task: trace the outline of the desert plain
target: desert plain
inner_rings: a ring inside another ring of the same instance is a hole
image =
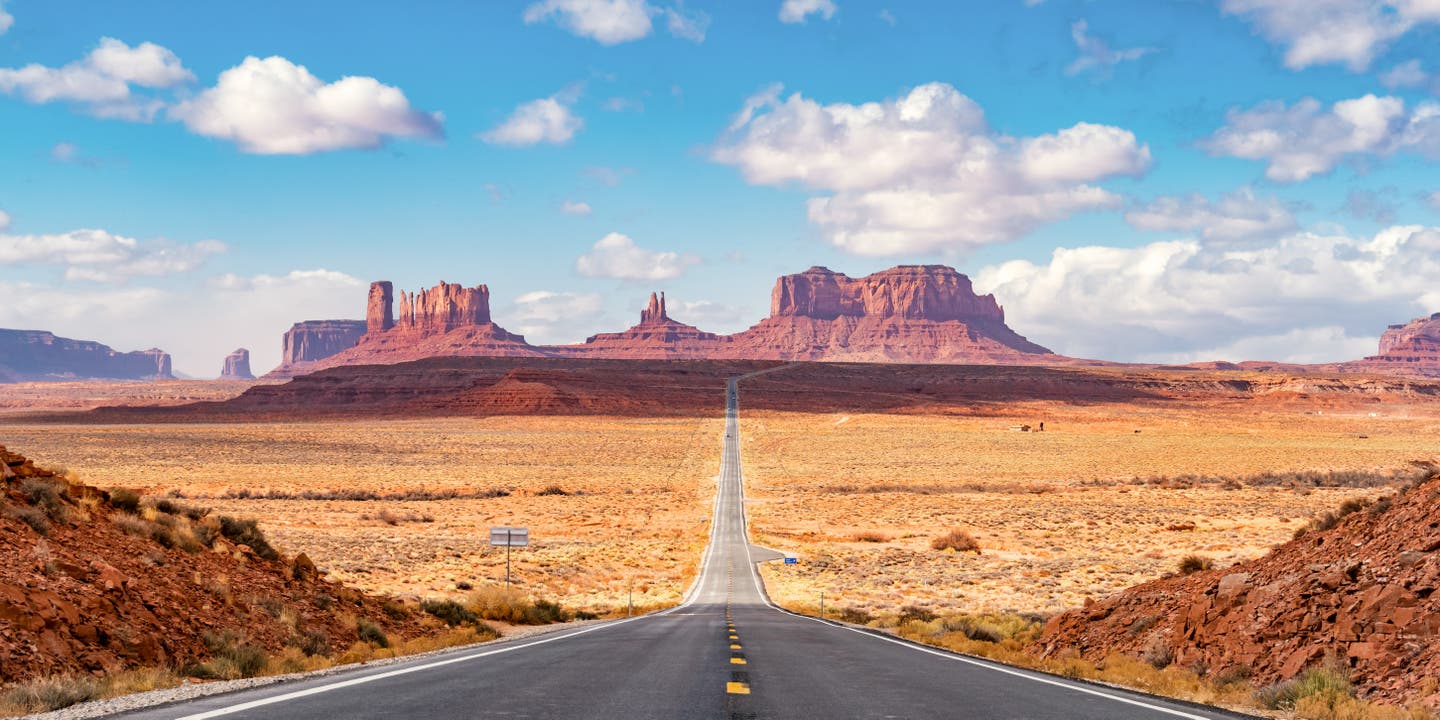
[[[741,438],[754,541],[799,557],[800,563],[762,567],[769,593],[781,604],[812,609],[824,591],[828,606],[882,613],[910,604],[946,611],[1055,612],[1173,571],[1192,554],[1222,566],[1259,555],[1344,499],[1387,494],[1387,481],[1437,457],[1440,411],[1433,402],[1349,397],[1282,402],[1176,400],[1107,402],[1024,401],[898,409],[808,412],[742,409]],[[712,417],[516,416],[184,423],[29,422],[27,409],[83,406],[72,387],[57,386],[58,400],[35,390],[0,417],[0,438],[42,463],[67,468],[89,484],[180,496],[229,514],[253,516],[286,552],[306,552],[331,578],[368,590],[424,597],[457,596],[472,587],[503,582],[506,556],[487,541],[491,525],[529,526],[534,544],[511,555],[515,585],[578,609],[610,613],[676,604],[694,575],[704,543],[720,450],[720,402]],[[978,553],[934,549],[933,539],[958,528],[977,540]],[[107,403],[124,400],[124,388],[91,393]]]

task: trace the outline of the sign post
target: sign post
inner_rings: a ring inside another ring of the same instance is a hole
[[[509,587],[511,579],[510,547],[527,547],[529,543],[529,529],[522,527],[515,527],[499,526],[490,528],[490,546],[506,546],[506,586]]]

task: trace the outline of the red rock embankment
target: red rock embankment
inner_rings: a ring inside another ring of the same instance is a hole
[[[1440,707],[1440,694],[1424,680],[1440,677],[1440,492],[1440,473],[1389,500],[1351,513],[1330,529],[1311,531],[1260,558],[1223,569],[1167,577],[1129,589],[1052,619],[1034,650],[1049,655],[1074,651],[1095,662],[1116,651],[1139,656],[1156,648],[1173,652],[1174,663],[1222,672],[1235,667],[1246,669],[1258,685],[1288,679],[1331,655],[1349,666],[1357,689],[1365,697],[1395,702],[1421,702]]]
[[[371,619],[395,640],[431,632],[414,613],[398,619],[385,611],[385,601],[317,578],[313,567],[304,557],[266,559],[252,547],[220,535],[204,548],[167,547],[155,538],[134,534],[147,521],[112,504],[110,493],[69,481],[0,446],[0,474],[3,478],[3,507],[0,517],[0,682],[15,682],[54,674],[101,673],[121,668],[162,665],[179,668],[209,659],[204,633],[235,633],[273,653],[298,643],[340,652],[358,639],[354,626],[341,618],[346,615]]]

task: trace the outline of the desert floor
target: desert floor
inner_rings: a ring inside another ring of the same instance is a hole
[[[1387,473],[1437,456],[1440,404],[1354,403],[1346,405],[1172,404],[1145,405],[1021,403],[918,414],[836,414],[745,412],[741,420],[751,522],[757,542],[800,556],[798,565],[770,564],[763,569],[772,596],[789,605],[813,605],[823,589],[829,606],[888,611],[909,603],[956,610],[1054,611],[1174,571],[1181,557],[1197,553],[1221,565],[1257,555],[1349,497],[1384,495],[1385,487],[1290,487],[1293,477],[1256,483],[1256,474],[1338,470]],[[509,417],[295,423],[104,425],[26,423],[22,415],[0,415],[0,442],[49,465],[70,468],[89,484],[182,494],[221,513],[258,517],[273,540],[288,552],[305,552],[334,578],[370,590],[437,597],[504,578],[504,551],[487,546],[490,525],[529,526],[535,546],[513,552],[513,574],[519,586],[574,607],[603,611],[623,608],[630,591],[638,608],[676,602],[693,576],[705,538],[723,427],[718,408],[714,418]],[[966,530],[980,543],[980,554],[933,550],[930,541],[952,529]],[[504,489],[506,496],[422,500],[420,493],[480,493]],[[1043,422],[1046,432],[1018,432],[1015,426]],[[355,490],[393,498],[344,499]]]
[[[1285,487],[1292,478],[1252,479],[1256,474],[1338,470],[1376,472],[1412,469],[1408,461],[1440,459],[1440,407],[1367,404],[1316,411],[1303,404],[1261,409],[1250,403],[1207,407],[1022,405],[1008,408],[998,416],[749,414],[741,428],[751,523],[756,542],[800,556],[798,565],[767,564],[762,570],[772,597],[784,604],[814,608],[824,590],[828,608],[855,607],[884,612],[912,603],[940,610],[1055,611],[1175,571],[1182,557],[1196,553],[1222,566],[1252,557],[1287,539],[1311,518],[1351,498],[1384,495],[1388,489]],[[969,532],[980,544],[980,554],[932,550],[931,540],[955,528]],[[1042,421],[1046,432],[1019,432],[1013,427]]]
[[[720,447],[721,420],[514,417],[510,418],[275,424],[75,425],[30,424],[0,418],[0,443],[22,451],[42,465],[76,471],[83,482],[103,488],[132,487],[156,494],[177,493],[220,513],[259,518],[268,537],[287,553],[305,552],[333,578],[365,589],[434,597],[505,579],[505,552],[488,546],[488,528],[503,525],[529,527],[533,546],[512,551],[512,575],[519,586],[572,607],[602,611],[624,608],[630,592],[637,607],[676,603],[693,577],[704,544]],[[508,496],[412,500],[421,493],[482,494],[491,490],[506,490]],[[386,498],[362,500],[341,499],[344,491],[368,491]],[[313,499],[293,497],[308,491],[320,494]]]

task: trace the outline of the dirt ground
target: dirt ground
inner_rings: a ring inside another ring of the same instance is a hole
[[[1222,566],[1261,554],[1319,513],[1332,509],[1349,497],[1384,495],[1384,487],[1287,487],[1295,478],[1252,479],[1256,474],[1340,470],[1382,474],[1410,468],[1408,461],[1440,459],[1440,406],[1386,404],[1312,410],[1302,404],[1259,410],[1250,405],[1182,406],[1095,405],[1070,407],[1031,402],[996,416],[752,413],[741,424],[752,528],[759,543],[801,556],[798,565],[767,565],[762,570],[772,597],[793,605],[816,605],[822,590],[830,608],[852,606],[885,613],[908,603],[957,610],[1057,611],[1176,570],[1181,558],[1195,553]],[[979,553],[932,549],[932,540],[952,529],[968,531],[981,547]],[[1044,421],[1044,433],[1016,429]]]
[[[82,481],[100,487],[131,487],[161,494],[175,492],[222,513],[257,517],[271,540],[287,552],[305,552],[332,578],[368,590],[436,597],[505,578],[505,552],[487,545],[489,526],[529,526],[533,546],[512,551],[512,576],[518,585],[572,607],[602,611],[625,606],[629,592],[637,606],[678,602],[695,571],[706,534],[722,425],[721,420],[510,417],[381,422],[369,421],[283,424],[79,425],[0,423],[2,441],[45,465],[77,471]],[[379,495],[380,499],[346,499],[356,491]],[[454,492],[458,499],[414,499]],[[509,495],[483,497],[496,489]]]

